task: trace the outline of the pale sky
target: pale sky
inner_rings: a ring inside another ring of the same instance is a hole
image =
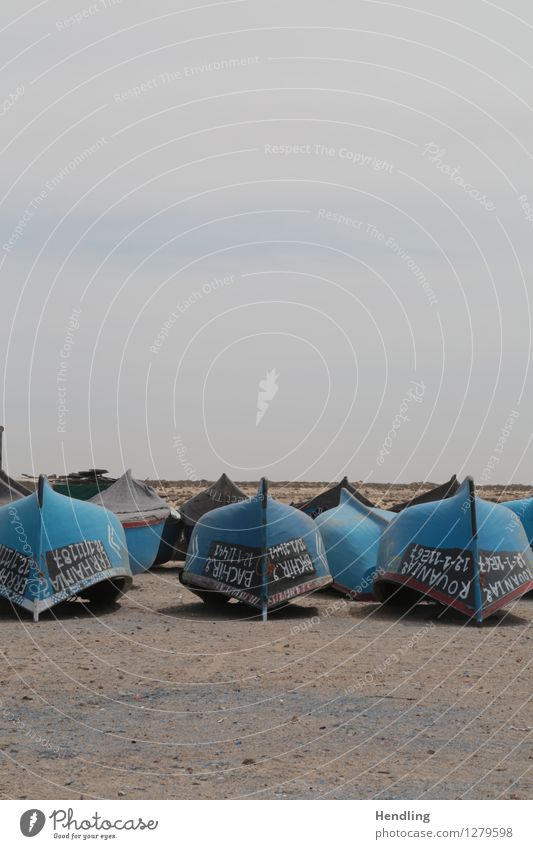
[[[96,465],[117,474],[130,466],[138,478],[217,477],[223,470],[236,479],[308,480],[441,481],[455,472],[492,483],[533,482],[531,340],[533,241],[533,9],[527,0],[378,2],[374,0],[187,2],[34,2],[3,0],[1,13],[0,230],[2,413],[6,429],[5,464],[11,474],[69,471]]]

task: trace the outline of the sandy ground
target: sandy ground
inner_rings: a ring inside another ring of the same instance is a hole
[[[435,607],[422,604],[403,616],[374,604],[350,602],[329,591],[295,602],[263,624],[240,605],[231,604],[224,613],[212,613],[178,582],[178,564],[171,564],[137,578],[131,591],[111,609],[92,611],[75,601],[56,608],[35,624],[0,608],[0,730],[2,761],[0,792],[6,798],[437,798],[531,798],[533,758],[530,672],[533,598],[520,600],[479,629],[452,612],[438,618]],[[395,487],[391,502],[405,496]]]

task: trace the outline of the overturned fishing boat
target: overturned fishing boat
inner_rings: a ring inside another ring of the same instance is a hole
[[[379,553],[379,562],[374,587],[380,601],[409,605],[421,599],[430,599],[457,610],[480,623],[497,610],[533,589],[533,554],[525,531],[513,512],[501,504],[489,502],[477,497],[473,480],[467,477],[453,496],[440,501],[416,505],[405,509],[393,519],[383,533]]]
[[[13,502],[30,495],[32,491],[8,476],[4,471],[0,469],[0,507]]]
[[[533,497],[522,498],[503,502],[499,502],[513,512],[515,524],[521,524],[523,527],[528,538],[530,546],[533,547]]]
[[[208,512],[221,507],[243,501],[248,497],[224,472],[220,478],[204,490],[186,501],[178,508],[184,527],[185,542],[188,546],[194,528],[198,521]]]
[[[292,506],[300,510],[313,518],[338,506],[341,501],[341,494],[344,490],[357,498],[359,502],[368,507],[374,507],[374,505],[359,492],[353,485],[349,483],[348,478],[345,476],[342,481],[321,492],[309,500],[292,503]]]
[[[91,499],[89,503],[98,504],[113,512],[119,519],[124,531],[132,574],[138,574],[151,568],[157,560],[161,563],[166,561],[160,559],[166,541],[167,556],[171,557],[172,540],[163,538],[168,527],[167,522],[172,517],[172,508],[168,503],[161,499],[154,489],[147,484],[132,477],[130,469],[111,486]],[[177,521],[174,525],[176,536],[178,532]]]
[[[442,500],[454,496],[460,485],[455,474],[448,481],[427,491],[415,496],[407,501],[401,502],[390,507],[390,511],[398,513],[407,508],[415,505]]]
[[[257,496],[208,512],[202,517],[193,530],[184,570],[180,577],[181,582],[209,604],[223,604],[233,598],[262,611],[264,619],[269,610],[295,598],[314,591],[332,582],[320,533],[314,521],[299,511],[268,496],[266,480],[262,479]]]
[[[110,602],[131,585],[131,573],[127,557],[123,530],[115,515],[94,505],[71,499],[54,492],[45,477],[41,475],[36,492],[0,508],[0,596],[16,605],[33,613],[35,621],[41,612],[67,599],[78,597],[95,602]]]
[[[324,543],[327,559],[335,589],[357,600],[374,600],[374,579],[377,567],[380,542],[383,532],[395,515],[389,511],[366,505],[344,488],[341,492],[339,505],[317,515],[315,521],[319,529]]]
[[[53,478],[50,482],[54,490],[60,494],[81,500],[89,500],[107,489],[115,483],[117,479],[109,477],[107,469],[89,469]]]

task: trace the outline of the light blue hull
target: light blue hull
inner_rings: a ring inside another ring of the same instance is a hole
[[[131,572],[125,551],[125,538],[120,522],[112,513],[94,505],[71,499],[54,492],[45,478],[41,478],[38,490],[30,495],[0,509],[0,595],[17,605],[32,612],[36,620],[42,611],[76,595],[81,595],[95,585],[113,580],[124,591],[131,583]]]
[[[522,525],[528,538],[530,546],[533,546],[533,498],[525,498],[504,502],[500,502],[506,507],[512,511],[516,518],[516,522]]]
[[[407,589],[456,609],[480,622],[508,602],[533,589],[533,555],[524,529],[512,511],[500,504],[495,504],[476,497],[473,481],[468,477],[452,497],[440,501],[408,507],[394,518],[383,534],[379,555],[379,571],[374,585],[381,599],[402,598],[398,588]]]
[[[260,493],[252,498],[213,510],[203,515],[194,528],[181,581],[203,597],[209,592],[235,598],[252,606],[266,610],[331,583],[331,578],[320,533],[314,521],[300,511],[266,496],[262,497]]]
[[[165,519],[149,524],[136,524],[132,526],[125,523],[123,524],[130,566],[132,574],[139,574],[148,570],[153,566],[157,558],[165,525]]]
[[[377,508],[367,507],[345,489],[341,493],[339,505],[316,516],[315,521],[320,530],[326,551],[326,555],[333,580],[333,586],[340,591],[354,598],[361,600],[374,599],[373,584],[378,561],[379,546],[383,532],[396,514]]]
[[[157,560],[166,521],[171,514],[171,506],[161,499],[155,490],[145,482],[133,478],[129,468],[122,476],[104,491],[91,499],[91,503],[97,503],[112,511],[118,518],[124,529],[130,565],[133,574],[139,574],[151,568]]]

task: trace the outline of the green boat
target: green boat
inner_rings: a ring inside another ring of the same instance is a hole
[[[58,477],[51,481],[53,489],[58,493],[73,498],[84,501],[90,500],[90,499],[109,488],[117,480],[106,476],[108,472],[104,469],[91,469],[69,474],[65,476]]]

